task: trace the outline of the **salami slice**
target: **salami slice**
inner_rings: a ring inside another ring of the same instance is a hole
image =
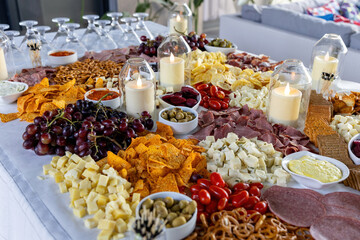
[[[322,198],[322,202],[327,205],[330,205],[342,207],[355,212],[360,215],[360,195],[354,194],[355,193],[343,192],[334,192],[332,193],[327,194]]]
[[[269,192],[265,191],[262,195],[262,198],[265,199],[266,195],[271,192],[278,192],[280,193],[286,189],[288,190],[286,191],[292,191],[303,192],[304,194],[311,195],[313,197],[314,197],[319,200],[322,199],[323,195],[322,194],[310,189],[303,189],[291,188],[283,187],[275,185],[271,187],[267,190],[271,190]]]
[[[339,216],[351,218],[355,219],[359,221],[360,221],[360,215],[358,212],[350,210],[347,208],[342,207],[333,205],[325,205],[326,209],[326,215],[329,216]]]
[[[264,194],[264,199],[268,201],[269,209],[276,215],[281,219],[293,225],[301,227],[309,227],[319,218],[325,215],[326,211],[324,204],[315,197],[301,190],[296,189],[292,188],[280,187],[272,187],[267,190]]]
[[[319,221],[314,222],[310,229],[311,236],[318,240],[350,240],[359,239],[360,233],[360,221],[355,220],[351,218],[342,217],[336,216],[325,216],[318,220]]]

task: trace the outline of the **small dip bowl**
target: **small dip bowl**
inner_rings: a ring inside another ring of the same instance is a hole
[[[87,91],[84,96],[86,101],[87,100],[96,103],[98,103],[101,98],[107,94],[112,94],[101,100],[101,103],[105,106],[115,109],[119,108],[121,105],[121,94],[118,89],[114,88],[97,88]]]
[[[73,63],[77,61],[77,52],[73,50],[67,49],[63,49],[65,50],[59,50],[49,51],[48,54],[48,59],[50,63],[50,64],[58,66],[59,65],[64,65]]]

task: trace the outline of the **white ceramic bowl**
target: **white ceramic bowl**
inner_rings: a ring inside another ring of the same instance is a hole
[[[174,93],[170,93],[168,94],[160,95],[158,98],[160,103],[162,107],[167,108],[167,107],[176,106],[171,104],[170,104],[164,101],[162,98],[164,96],[173,94]],[[192,107],[192,109],[197,110],[198,106],[199,107],[201,100],[201,95],[198,90],[197,90],[193,87],[189,85],[185,85],[186,87],[190,87],[194,89],[198,94],[197,101],[198,101],[196,105]]]
[[[60,49],[62,50],[58,50],[50,51],[48,53],[48,60],[50,64],[54,66],[70,64],[75,62],[78,60],[77,53],[75,50],[67,49]],[[68,56],[51,56],[50,54],[57,52],[60,52],[63,51],[73,52],[73,54]]]
[[[9,104],[17,100],[28,88],[29,87],[28,84],[20,82],[13,82],[4,80],[4,82],[8,82],[8,83],[20,86],[22,86],[25,88],[20,92],[19,92],[4,96],[0,96],[0,104]]]
[[[197,215],[197,210],[198,212],[197,208],[192,217],[187,223],[175,228],[166,228],[166,238],[169,239],[174,240],[178,240],[183,239],[189,235],[194,231],[196,223]],[[192,201],[192,199],[187,196],[186,195],[174,192],[160,192],[158,193],[152,194],[144,198],[138,205],[136,209],[136,217],[139,217],[139,212],[141,208],[142,203],[148,198],[153,199],[163,198],[167,197],[171,197],[175,200],[183,200]]]
[[[349,170],[347,166],[343,163],[342,162],[335,159],[323,156],[306,151],[301,151],[289,155],[284,158],[282,162],[282,166],[287,172],[291,174],[294,179],[299,183],[309,188],[319,189],[328,187],[336,184],[345,180],[349,175]],[[342,173],[342,178],[337,181],[332,182],[328,183],[324,183],[312,178],[297,174],[291,171],[288,167],[288,163],[292,160],[299,159],[305,155],[310,156],[318,160],[324,160],[333,164],[340,169]]]
[[[351,147],[355,139],[356,140],[360,140],[360,134],[355,135],[353,138],[352,138],[348,144],[348,150],[350,157],[352,160],[356,165],[360,165],[360,158],[359,158],[352,152]]]
[[[173,106],[164,109],[159,112],[159,122],[170,126],[175,134],[186,134],[190,132],[196,128],[198,124],[198,115],[197,111],[192,108],[179,106]],[[194,114],[195,115],[195,119],[192,120],[187,122],[173,122],[166,120],[165,119],[161,117],[162,112],[173,109],[174,108],[179,108],[183,110],[185,112],[190,112]]]
[[[116,109],[120,107],[121,105],[121,96],[116,98],[109,100],[102,100],[101,103],[105,106],[110,107],[114,109]],[[99,103],[98,102],[97,100],[93,100],[88,98],[88,95],[94,91],[103,90],[109,90],[114,91],[120,94],[121,95],[119,89],[115,88],[95,88],[97,89],[93,89],[86,92],[84,96],[86,101],[87,100],[95,103]]]
[[[225,54],[226,55],[230,53],[232,53],[236,51],[237,49],[237,47],[234,43],[232,48],[217,47],[206,45],[204,46],[206,50],[206,51],[211,52],[221,52]]]

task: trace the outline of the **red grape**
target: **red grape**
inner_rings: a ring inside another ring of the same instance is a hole
[[[38,130],[38,126],[35,125],[35,124],[31,124],[26,127],[26,132],[30,135],[34,135]]]
[[[40,139],[41,143],[46,144],[50,144],[52,140],[51,134],[49,133],[42,133]]]

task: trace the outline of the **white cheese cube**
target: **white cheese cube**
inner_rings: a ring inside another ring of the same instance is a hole
[[[80,173],[75,169],[73,169],[69,170],[65,175],[65,178],[68,179],[72,180],[73,179],[79,179],[79,177]]]
[[[102,186],[106,187],[108,183],[109,179],[109,177],[104,175],[100,175],[99,179],[98,186]]]
[[[55,182],[58,183],[59,183],[64,181],[64,177],[63,173],[59,172],[56,172],[54,175]]]
[[[257,168],[259,163],[258,162],[258,158],[250,154],[245,158],[241,160],[243,160],[243,161],[246,165],[246,166],[254,168]]]
[[[81,218],[85,216],[86,215],[86,211],[84,207],[78,207],[80,208],[75,208],[73,209],[73,213],[76,217]]]
[[[86,163],[86,161],[85,161],[81,159],[82,160],[79,160],[77,164],[75,169],[79,172],[82,172],[84,170]]]
[[[75,200],[74,203],[75,208],[84,207],[85,207],[86,204],[84,199],[82,198]]]
[[[97,173],[95,170],[91,169],[86,169],[82,174],[83,177],[92,179]]]
[[[99,209],[94,215],[94,219],[97,221],[101,221],[100,220],[105,218],[105,212],[103,210]]]
[[[81,159],[82,161],[82,158],[75,154],[73,154],[72,156],[71,154],[70,160],[76,163],[78,163]]]
[[[87,201],[96,201],[97,199],[98,193],[97,193],[93,191],[91,191],[88,196],[86,200]]]
[[[119,233],[125,233],[127,230],[127,225],[125,221],[121,218],[118,218],[116,221],[116,231]]]
[[[112,220],[105,219],[101,219],[98,223],[98,229],[105,230],[109,230],[113,231],[115,228],[116,222]]]
[[[67,151],[66,150],[65,155],[66,157],[71,158],[72,154],[71,152]]]
[[[224,151],[225,153],[226,161],[231,161],[235,159],[235,155],[233,150],[227,150],[229,151]]]
[[[237,152],[237,156],[242,160],[246,158],[247,158],[247,154],[244,150],[240,150]]]
[[[239,148],[239,146],[235,143],[237,142],[232,142],[229,146],[229,150],[230,148],[233,152],[237,152]]]
[[[56,168],[59,169],[63,168],[67,162],[68,161],[68,157],[64,156],[63,156],[58,159]]]
[[[86,162],[85,167],[87,169],[91,169],[97,171],[98,171],[100,167],[96,163],[90,162]]]
[[[97,240],[110,240],[111,236],[113,233],[113,231],[111,230],[102,230],[98,236],[97,235]]]
[[[86,201],[87,209],[88,213],[91,214],[95,214],[99,209],[97,204],[96,201]]]
[[[209,164],[208,162],[207,166],[207,170],[210,172],[216,172],[217,168],[218,167],[214,164]]]
[[[49,170],[53,169],[53,168],[51,164],[46,164],[48,165],[43,165],[43,173],[44,175],[48,175],[49,174]]]
[[[132,202],[135,202],[140,201],[140,195],[141,197],[140,193],[134,193],[132,197]]]
[[[59,189],[61,193],[66,193],[68,191],[67,188],[66,183],[64,182],[60,182],[59,185]]]
[[[79,188],[80,190],[85,189],[90,189],[91,187],[91,183],[88,179],[84,179],[80,181]]]
[[[84,221],[85,227],[87,227],[89,229],[95,228],[98,224],[98,220],[97,222],[94,218],[89,218]]]

